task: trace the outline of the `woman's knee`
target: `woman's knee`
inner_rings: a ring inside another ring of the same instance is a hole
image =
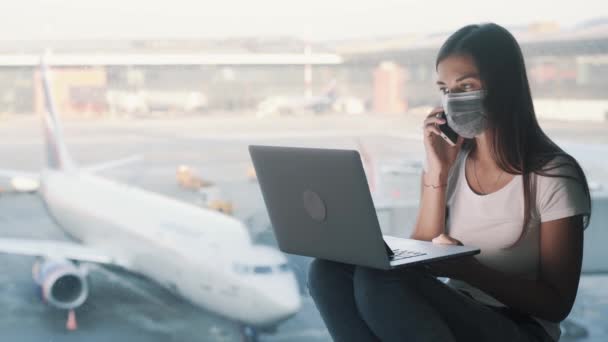
[[[396,270],[388,271],[380,270],[364,267],[357,267],[354,274],[354,293],[356,302],[362,312],[367,311],[375,311],[380,310],[394,301],[396,294],[416,295],[415,287],[409,283],[419,276],[414,270]]]
[[[307,283],[310,294],[313,298],[322,293],[326,292],[330,293],[337,290],[336,287],[343,286],[346,284],[347,279],[344,268],[349,266],[339,263],[322,259],[314,259],[310,264],[307,279]]]
[[[417,277],[416,271],[408,269],[394,270],[383,270],[360,266],[357,266],[354,273],[354,282],[355,288],[358,288],[363,291],[370,292],[382,291],[391,286],[398,286],[401,284],[406,283],[411,278]]]

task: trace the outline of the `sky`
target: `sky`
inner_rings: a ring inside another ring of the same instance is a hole
[[[608,7],[605,0],[514,0],[506,1],[378,0],[194,0],[4,0],[0,16],[0,40],[79,39],[118,39],[141,38],[147,39],[180,38],[186,39],[267,36],[292,36],[316,41],[394,35],[413,33],[428,33],[452,31],[466,24],[492,21],[507,27],[518,26],[540,21],[557,21],[564,29],[590,19],[608,16]]]

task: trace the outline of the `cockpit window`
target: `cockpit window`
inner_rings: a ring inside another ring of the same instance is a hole
[[[272,273],[272,267],[268,266],[258,266],[254,267],[254,273],[259,274],[267,274]]]
[[[289,272],[290,269],[287,263],[283,263],[278,265],[256,265],[256,266],[240,264],[234,264],[234,272],[241,274],[265,274],[278,273]]]
[[[261,274],[282,273],[289,272],[290,269],[287,263],[283,263],[279,265],[255,265],[257,266],[250,265],[238,264],[234,264],[234,271],[239,274]]]

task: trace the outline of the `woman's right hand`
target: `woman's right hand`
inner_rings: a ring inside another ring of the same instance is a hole
[[[441,132],[437,126],[446,123],[445,119],[437,118],[437,114],[444,111],[442,107],[435,107],[427,117],[424,122],[423,130],[424,134],[424,143],[426,155],[427,166],[426,173],[434,182],[439,181],[443,183],[446,181],[448,172],[454,163],[464,139],[458,135],[456,146],[452,146],[445,142],[441,136]]]

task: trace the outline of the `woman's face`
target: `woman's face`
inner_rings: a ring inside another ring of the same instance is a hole
[[[482,85],[477,68],[471,56],[467,55],[452,55],[442,60],[437,67],[437,84],[441,94],[473,91],[482,89]]]

